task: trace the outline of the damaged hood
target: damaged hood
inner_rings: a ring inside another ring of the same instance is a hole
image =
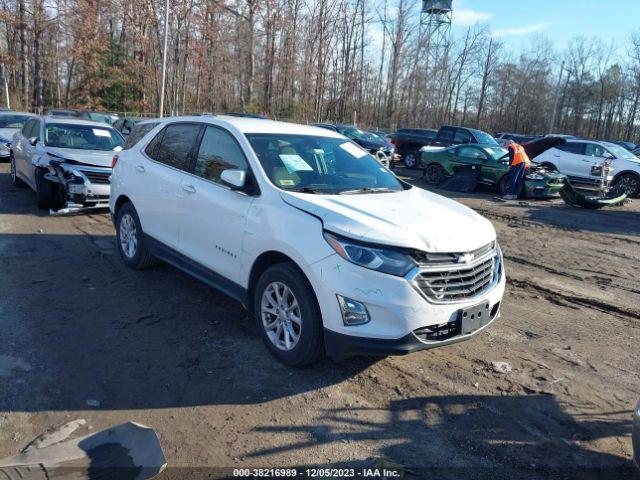
[[[346,237],[365,242],[415,249],[430,252],[465,252],[479,248],[495,240],[496,236],[494,228],[488,220],[466,206],[444,197],[413,186],[407,190],[391,193],[344,195],[323,195],[288,192],[281,192],[282,198],[286,203],[321,219],[326,230]]]
[[[113,150],[108,151],[98,150],[92,150],[70,149],[61,148],[46,146],[45,151],[50,155],[54,157],[58,157],[62,159],[92,166],[101,167],[111,167],[113,156],[119,153]]]

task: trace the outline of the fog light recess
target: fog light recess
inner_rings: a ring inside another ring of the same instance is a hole
[[[353,326],[365,324],[370,321],[370,317],[365,305],[362,303],[340,295],[336,295],[338,300],[342,315],[344,326]]]

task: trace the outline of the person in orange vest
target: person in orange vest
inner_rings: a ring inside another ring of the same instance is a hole
[[[509,182],[507,194],[503,198],[506,200],[512,200],[517,199],[520,192],[523,186],[523,181],[525,172],[530,166],[531,162],[527,154],[522,146],[512,141],[508,146],[509,164]]]

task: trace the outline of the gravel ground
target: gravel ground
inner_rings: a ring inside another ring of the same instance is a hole
[[[76,432],[82,435],[130,420],[152,426],[158,433],[171,468],[161,478],[214,478],[216,473],[188,471],[193,467],[302,467],[314,465],[358,468],[393,464],[403,466],[408,478],[632,478],[635,474],[631,462],[631,410],[640,397],[640,283],[640,200],[624,207],[595,212],[572,209],[560,201],[495,203],[491,192],[468,195],[441,191],[477,210],[494,222],[506,259],[508,286],[500,318],[490,330],[467,342],[407,356],[382,359],[358,358],[338,363],[326,360],[305,369],[289,369],[273,361],[240,305],[166,264],[140,273],[126,268],[118,256],[108,212],[55,217],[37,211],[32,191],[11,186],[6,163],[0,171],[0,457],[15,454],[37,435],[78,417],[88,422]],[[499,374],[492,362],[507,362],[512,370]]]

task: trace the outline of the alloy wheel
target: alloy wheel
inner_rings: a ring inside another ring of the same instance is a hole
[[[136,255],[138,242],[138,236],[135,221],[130,213],[125,213],[121,218],[119,230],[120,236],[120,244],[122,251],[127,258],[132,258]]]
[[[405,167],[410,168],[414,168],[416,164],[416,158],[414,153],[409,153],[405,156],[404,161]]]
[[[263,327],[269,339],[274,346],[280,350],[285,351],[290,351],[297,345],[300,338],[302,323],[300,307],[296,298],[292,291],[288,286],[281,282],[271,282],[264,291],[261,301],[261,318]]]
[[[438,164],[433,164],[428,166],[425,172],[425,178],[427,182],[432,185],[438,185],[442,180],[442,175],[441,168]]]
[[[637,177],[633,175],[625,175],[617,182],[617,186],[620,190],[625,191],[630,195],[633,195],[638,193],[640,189],[640,185],[639,181]]]

